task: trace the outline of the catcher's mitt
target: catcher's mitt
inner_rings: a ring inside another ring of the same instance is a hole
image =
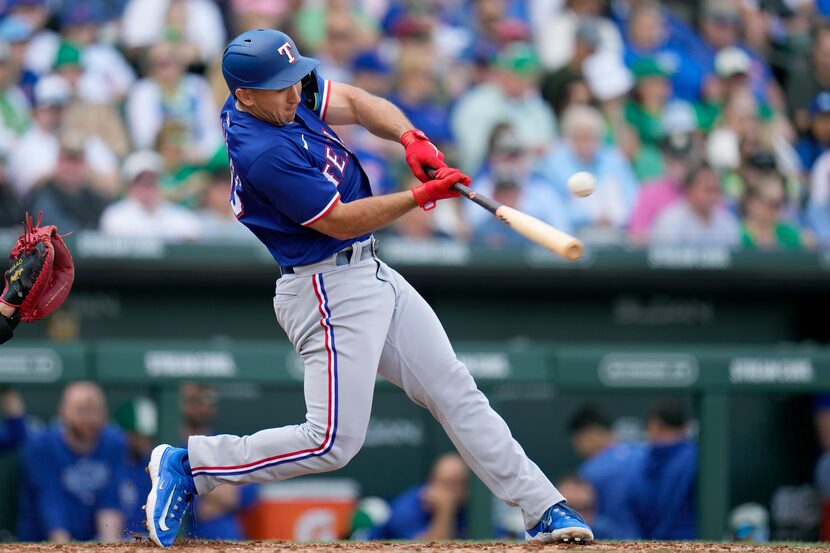
[[[56,227],[52,225],[41,228],[42,212],[39,216],[37,224],[33,225],[33,221],[27,212],[24,224],[24,234],[19,238],[10,255],[11,265],[4,275],[5,287],[0,298],[1,302],[16,308],[21,320],[28,322],[34,322],[47,316],[56,310],[66,300],[74,280],[74,263],[65,243],[59,234]]]

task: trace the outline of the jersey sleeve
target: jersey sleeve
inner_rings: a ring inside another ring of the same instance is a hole
[[[340,195],[335,184],[327,179],[319,168],[314,167],[300,154],[287,147],[276,147],[262,154],[251,166],[246,177],[254,189],[263,195],[281,212],[293,221],[303,226],[308,226],[318,221],[328,214],[340,200]]]
[[[302,92],[305,105],[311,109],[321,120],[325,120],[330,94],[331,82],[321,77],[315,69],[308,77],[308,81],[304,80]]]

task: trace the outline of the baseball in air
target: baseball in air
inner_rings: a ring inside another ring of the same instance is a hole
[[[591,173],[582,171],[574,174],[568,179],[567,184],[569,190],[575,195],[581,197],[586,197],[593,193],[596,187],[596,179]]]

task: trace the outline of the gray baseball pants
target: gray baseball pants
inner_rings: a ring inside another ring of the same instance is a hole
[[[512,437],[507,424],[490,406],[486,397],[479,391],[467,368],[457,358],[439,320],[428,304],[403,277],[372,254],[368,241],[355,244],[349,265],[336,265],[334,256],[322,262],[295,268],[295,273],[282,276],[277,282],[274,306],[277,319],[304,362],[304,389],[307,411],[305,423],[263,430],[248,436],[191,436],[188,443],[189,458],[198,493],[203,494],[219,485],[277,481],[301,475],[336,470],[346,465],[362,447],[370,417],[374,386],[377,373],[403,390],[411,400],[430,411],[446,432],[467,464],[498,498],[523,510],[527,527],[534,525],[551,505],[565,499]]]

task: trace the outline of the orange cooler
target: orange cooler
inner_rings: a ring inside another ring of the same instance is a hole
[[[331,541],[347,538],[351,531],[352,519],[359,496],[359,486],[353,479],[304,478],[261,485],[258,503],[244,514],[242,521],[248,539],[281,539],[305,542],[312,541]]]

